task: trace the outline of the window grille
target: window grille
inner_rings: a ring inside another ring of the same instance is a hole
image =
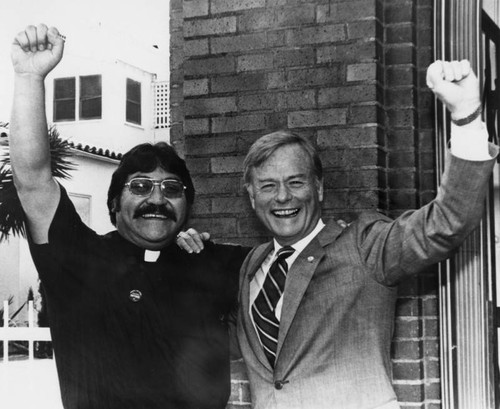
[[[155,82],[155,100],[154,119],[155,129],[162,129],[170,127],[169,106],[169,85],[167,81],[160,82]]]
[[[496,276],[494,242],[494,194],[492,190],[485,204],[485,213],[480,225],[473,231],[465,242],[448,261],[440,264],[440,319],[442,403],[442,409],[491,409],[497,407],[497,363],[495,346],[496,332],[493,320],[494,316],[495,294],[493,290]],[[481,0],[435,0],[435,59],[458,60],[465,58],[469,59],[475,72],[484,81],[483,43],[481,35]],[[442,104],[436,103],[436,155],[438,183],[441,177],[450,134],[450,118]]]

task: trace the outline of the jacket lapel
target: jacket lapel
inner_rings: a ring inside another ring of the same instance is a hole
[[[281,316],[277,350],[277,364],[278,364],[280,352],[284,344],[290,328],[299,306],[319,263],[326,253],[324,247],[332,242],[339,236],[343,229],[338,226],[336,222],[331,222],[313,239],[294,262],[287,275]]]
[[[257,358],[268,370],[273,371],[266,356],[265,355],[251,318],[249,314],[250,302],[250,283],[251,281],[269,253],[273,250],[273,241],[257,248],[253,256],[248,265],[247,272],[241,283],[241,295],[240,299],[241,307],[241,313],[244,318],[242,321],[249,345],[254,352]]]

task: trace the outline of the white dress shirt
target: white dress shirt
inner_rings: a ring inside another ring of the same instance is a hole
[[[250,284],[250,309],[261,290],[268,272],[273,262],[275,261],[277,253],[282,247],[275,239],[274,242],[274,250],[266,258],[256,273]],[[288,266],[289,271],[293,263],[304,249],[323,228],[326,224],[320,219],[314,229],[308,235],[292,245],[295,251],[285,260]],[[275,311],[275,315],[278,320],[280,320],[283,301],[283,296],[281,296],[277,304]],[[249,311],[251,317],[253,322],[253,314]]]
[[[488,143],[488,133],[484,122],[480,122],[480,126],[474,123],[463,126],[458,126],[452,123],[451,127],[450,150],[453,155],[462,159],[473,161],[479,161],[491,159]]]

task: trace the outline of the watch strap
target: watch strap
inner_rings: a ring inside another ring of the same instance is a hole
[[[470,123],[480,116],[482,112],[482,107],[480,104],[479,106],[476,110],[466,117],[465,118],[455,119],[452,118],[451,120],[454,124],[458,126],[462,126],[466,125]]]

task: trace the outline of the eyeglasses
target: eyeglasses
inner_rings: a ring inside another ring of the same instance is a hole
[[[183,193],[186,188],[180,180],[172,179],[156,180],[148,178],[133,178],[128,182],[123,185],[128,187],[130,192],[136,195],[141,196],[147,196],[151,194],[155,186],[160,186],[161,191],[165,198],[171,199],[178,198],[182,197]]]

